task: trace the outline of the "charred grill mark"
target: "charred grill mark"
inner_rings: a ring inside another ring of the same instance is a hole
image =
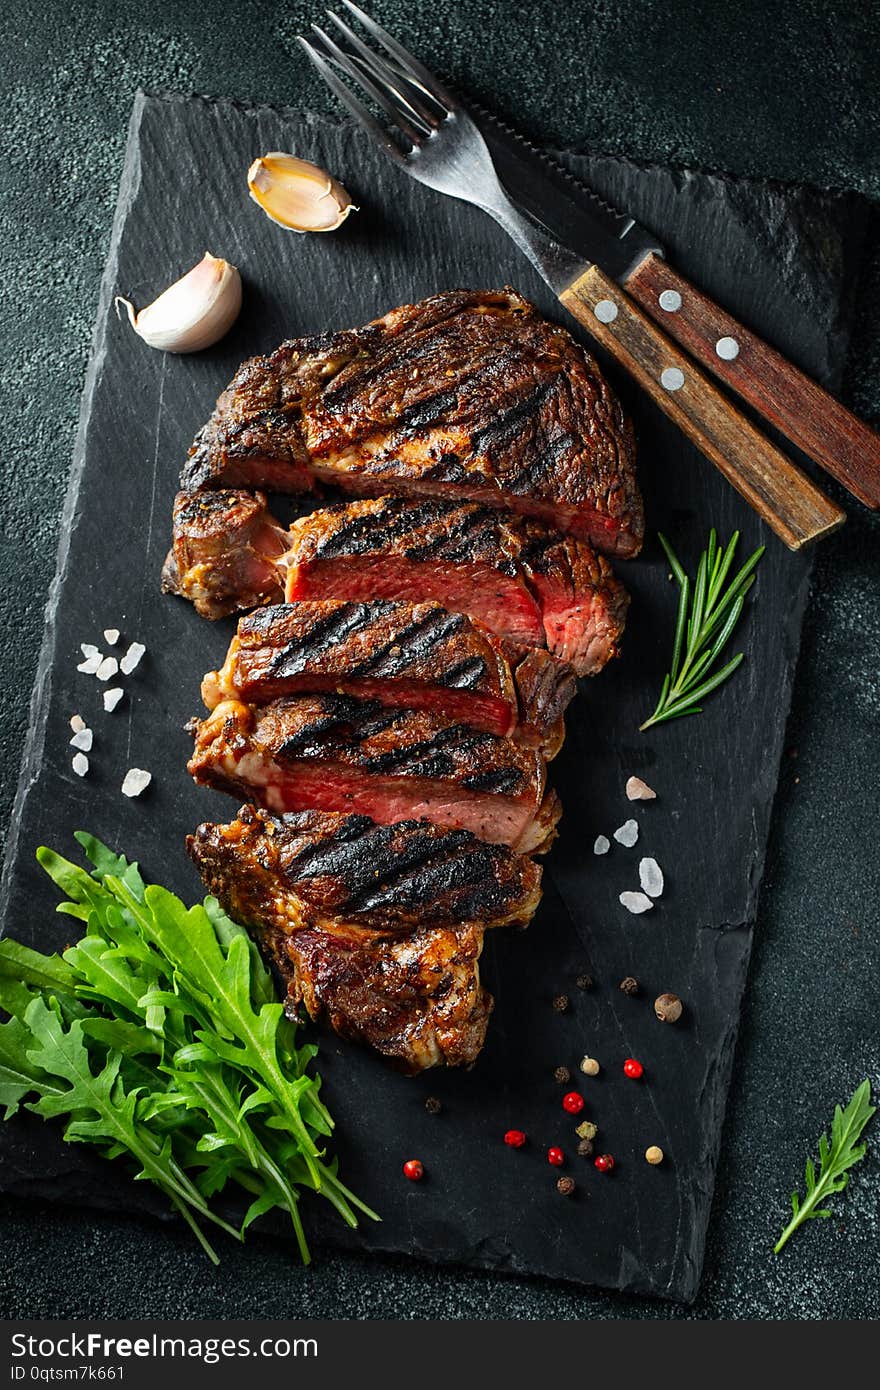
[[[419,833],[419,822],[405,822],[407,841],[403,853],[393,842],[392,836],[367,835],[357,845],[357,854],[346,861],[346,885],[348,890],[343,911],[360,913],[400,904],[411,910],[431,901],[445,900],[451,902],[462,920],[478,920],[488,909],[503,910],[503,890],[499,887],[493,855],[476,846],[467,832],[449,832],[449,842],[439,845],[427,834]]]
[[[463,690],[471,690],[479,687],[487,671],[485,659],[478,657],[473,657],[459,662],[444,670],[438,678],[439,682],[445,687]]]
[[[463,785],[473,792],[511,796],[515,796],[522,790],[524,779],[519,769],[509,766],[491,768],[462,779]]]
[[[423,524],[418,514],[421,509],[414,507],[401,507],[382,498],[382,505],[359,514],[354,506],[348,516],[342,509],[332,528],[326,529],[315,545],[314,556],[316,560],[334,559],[342,557],[380,553],[409,532],[413,526]]]
[[[240,494],[226,490],[189,493],[179,492],[175,498],[174,511],[175,527],[203,526],[206,521],[217,519],[224,520],[228,515],[232,506],[241,500]]]
[[[439,392],[404,409],[392,421],[395,432],[409,434],[436,424],[441,417],[452,415],[458,403],[458,389],[453,389]]]
[[[365,913],[398,905],[408,912],[436,901],[452,901],[460,920],[477,920],[488,912],[503,913],[520,885],[502,880],[498,864],[504,862],[494,846],[485,845],[465,831],[448,831],[439,835],[421,822],[401,822],[393,826],[376,825],[365,817],[348,817],[333,842],[313,843],[298,851],[295,842],[284,856],[283,875],[292,887],[301,879],[330,880],[345,889],[337,904],[338,915]],[[283,818],[285,825],[297,821],[297,816]]]
[[[537,760],[504,738],[476,731],[464,725],[438,725],[428,716],[407,711],[391,712],[374,702],[364,702],[342,695],[328,695],[280,701],[269,707],[258,728],[259,742],[265,739],[271,755],[279,761],[294,761],[304,758],[340,759],[374,776],[393,776],[455,781],[466,790],[515,796],[526,794],[539,776]],[[392,746],[383,746],[383,734],[393,738]]]
[[[434,537],[420,536],[415,526],[412,543],[404,549],[406,558],[414,562],[424,562],[432,558],[441,558],[453,563],[471,560],[483,560],[506,573],[515,574],[515,566],[500,548],[498,520],[489,509],[473,505],[451,504],[445,512],[442,503],[436,506],[436,513],[432,520],[441,525]]]
[[[528,462],[505,480],[507,489],[515,495],[524,496],[543,490],[540,485],[542,479],[552,478],[555,471],[571,454],[578,442],[569,434],[561,434],[546,442],[530,457]]]
[[[444,452],[439,457],[437,462],[424,469],[424,476],[427,481],[440,482],[450,485],[457,484],[466,487],[470,480],[470,472],[463,462],[459,455],[453,452]]]
[[[438,606],[393,632],[390,638],[382,643],[362,661],[347,668],[346,679],[361,679],[371,676],[390,676],[402,674],[427,657],[432,647],[462,631],[467,620],[464,615],[451,613]],[[485,661],[480,660],[480,677],[486,673]],[[442,676],[443,684],[449,683]]]
[[[268,668],[272,675],[280,679],[299,674],[314,667],[329,650],[338,646],[354,634],[363,634],[385,615],[391,606],[380,601],[375,604],[346,603],[335,606],[333,611],[314,617],[307,631],[303,631],[279,647],[269,659]]]
[[[482,428],[471,435],[471,453],[475,456],[485,455],[490,456],[508,446],[530,418],[539,416],[546,403],[558,386],[558,378],[554,377],[549,383],[543,382],[525,398],[517,401],[494,414]]]

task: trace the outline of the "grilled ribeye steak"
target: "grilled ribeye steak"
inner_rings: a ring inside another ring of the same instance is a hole
[[[244,797],[279,813],[313,810],[357,812],[383,824],[424,819],[449,829],[465,828],[488,842],[507,844],[520,853],[544,852],[550,847],[561,811],[557,796],[547,787],[545,762],[541,754],[501,737],[462,726],[446,726],[424,711],[398,710],[336,694],[293,696],[259,708],[233,701],[221,702],[206,720],[192,723],[196,746],[187,768],[197,782]]]
[[[556,753],[565,734],[561,718],[576,689],[572,668],[537,649],[510,649],[480,625],[437,604],[322,602],[302,602],[264,607],[241,618],[222,670],[206,675],[201,692],[209,710],[228,698],[261,705],[292,694],[334,692],[375,700],[388,707],[427,710],[446,723],[466,725],[544,749],[549,757]]]
[[[564,531],[590,539],[603,551],[629,557],[640,550],[644,527],[642,504],[635,477],[633,431],[594,361],[564,329],[545,320],[516,291],[450,291],[396,309],[360,329],[285,342],[272,354],[244,362],[195,441],[181,475],[182,488],[257,487],[293,492],[312,491],[320,480],[365,497],[391,493],[455,495],[541,519]]]
[[[485,927],[529,922],[540,899],[540,871],[531,860],[482,842],[463,831],[445,832],[419,821],[381,827],[364,817],[313,813],[277,817],[245,806],[231,825],[203,824],[186,843],[205,884],[231,915],[249,927],[286,982],[290,1006],[304,1005],[313,1020],[325,1015],[338,1034],[368,1044],[410,1073],[435,1065],[471,1065],[482,1047],[493,1000],[479,982],[478,961]]]
[[[496,635],[521,644],[548,648],[553,655],[570,663],[579,676],[596,674],[617,651],[629,599],[607,562],[585,542],[528,519],[510,517],[478,504],[435,499],[368,498],[320,509],[298,519],[287,532],[271,518],[264,494],[222,489],[218,492],[179,493],[174,508],[173,549],[163,573],[163,588],[189,598],[204,617],[215,618],[283,597],[285,586],[287,601],[314,599],[434,601],[475,618]]]

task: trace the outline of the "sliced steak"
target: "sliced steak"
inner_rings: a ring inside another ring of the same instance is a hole
[[[493,633],[520,644],[548,648],[552,654],[571,663],[578,675],[594,674],[617,652],[629,598],[609,567],[585,542],[564,536],[538,522],[511,518],[478,504],[424,499],[378,498],[317,511],[293,523],[285,556],[287,601],[314,599],[435,601],[477,619]]]
[[[644,528],[642,504],[635,477],[633,431],[594,361],[564,329],[545,320],[515,290],[450,291],[395,310],[358,330],[283,343],[273,354],[244,362],[194,443],[181,477],[182,488],[257,487],[294,492],[312,491],[321,480],[360,496],[430,494],[471,499],[550,522],[560,530],[592,540],[602,551],[629,557],[640,550]]]
[[[287,601],[337,599],[360,602],[379,598],[417,602],[434,601],[476,619],[495,634],[516,643],[542,647],[571,664],[578,676],[596,674],[616,653],[630,600],[606,561],[584,541],[564,536],[540,523],[511,517],[475,503],[386,497],[321,508],[295,521],[287,533],[270,515],[263,494],[222,490],[202,493],[179,493],[175,504],[173,549],[166,566],[163,588],[189,598],[204,617],[213,618],[282,598],[285,585]]]
[[[293,696],[256,709],[234,701],[220,703],[208,718],[191,726],[196,745],[187,769],[197,782],[246,797],[275,812],[317,810],[359,812],[382,824],[425,819],[447,829],[467,829],[485,841],[509,845],[519,853],[545,852],[552,842],[561,810],[556,794],[547,788],[545,763],[541,754],[506,739],[459,725],[446,726],[424,712],[389,709],[377,703],[331,694]]]
[[[283,597],[284,570],[278,564],[289,543],[286,533],[269,513],[264,494],[239,491],[177,493],[173,511],[173,546],[162,571],[162,590],[189,598],[202,616],[213,619]]]
[[[296,931],[302,911],[318,922],[331,921],[377,936],[405,934],[423,927],[452,926],[460,922],[478,923],[485,928],[529,925],[540,899],[541,867],[501,846],[487,844],[465,831],[444,831],[424,821],[381,826],[364,816],[313,811],[280,816],[246,805],[231,825],[202,824],[186,844],[209,890],[221,898],[234,918],[288,935]]]
[[[529,923],[540,897],[540,871],[532,861],[475,839],[465,831],[445,832],[427,824],[408,822],[382,828],[364,817],[311,813],[278,818],[246,806],[232,825],[203,824],[188,840],[188,849],[207,887],[231,915],[248,926],[287,984],[289,1008],[304,1006],[313,1020],[325,1016],[339,1034],[371,1046],[409,1074],[437,1065],[472,1065],[482,1046],[493,1002],[480,983],[478,964],[485,927]]]
[[[206,675],[201,692],[209,710],[227,698],[250,704],[266,704],[291,694],[334,692],[377,701],[388,707],[431,711],[441,722],[469,726],[544,749],[548,757],[556,754],[564,736],[562,716],[576,689],[572,668],[537,649],[510,649],[480,625],[437,604],[320,602],[266,606],[241,618],[222,670]]]

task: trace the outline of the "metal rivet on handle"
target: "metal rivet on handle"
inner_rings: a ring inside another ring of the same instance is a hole
[[[736,339],[732,337],[727,336],[721,338],[716,342],[715,351],[719,358],[726,361],[733,361],[739,354],[740,348]]]
[[[683,387],[685,380],[683,372],[677,367],[663,369],[660,379],[661,385],[668,391],[677,391]]]
[[[662,309],[667,312],[676,312],[681,308],[682,302],[681,295],[676,290],[664,290],[659,296],[659,304]]]
[[[612,301],[608,299],[598,301],[594,308],[594,314],[599,321],[606,324],[614,321],[618,315],[618,306]]]

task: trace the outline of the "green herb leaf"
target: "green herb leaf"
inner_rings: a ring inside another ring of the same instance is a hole
[[[792,1193],[791,1200],[793,1217],[775,1245],[774,1252],[778,1254],[791,1236],[805,1220],[817,1218],[828,1218],[834,1213],[817,1205],[831,1195],[843,1191],[849,1180],[849,1170],[865,1156],[867,1145],[858,1141],[876,1109],[871,1103],[870,1081],[866,1079],[855,1091],[845,1109],[836,1106],[832,1123],[830,1144],[826,1134],[822,1134],[819,1141],[819,1172],[817,1176],[812,1158],[807,1159],[805,1167],[805,1195],[802,1202],[797,1192]]]
[[[94,1144],[108,1156],[134,1159],[136,1176],[156,1183],[184,1218],[210,1257],[217,1261],[201,1226],[206,1220],[239,1237],[257,1216],[279,1208],[290,1218],[304,1262],[310,1258],[298,1209],[301,1187],[325,1196],[349,1225],[356,1225],[356,1211],[379,1219],[339,1181],[336,1162],[326,1157],[323,1146],[334,1124],[320,1097],[320,1080],[310,1069],[318,1049],[298,1042],[296,1025],[285,1017],[270,974],[249,935],[210,898],[190,909],[164,888],[145,885],[138,869],[87,834],[76,835],[94,870],[91,874],[45,847],[36,857],[67,897],[58,909],[82,922],[85,934],[61,956],[46,956],[11,940],[0,941],[0,1006],[13,1017],[0,1027],[0,1102],[9,1118],[22,1103],[40,1115],[66,1118],[65,1139]],[[240,1232],[212,1212],[208,1200],[231,1182],[248,1197]]]
[[[643,731],[657,724],[701,712],[701,700],[725,681],[743,660],[742,652],[728,660],[719,670],[711,672],[740,619],[746,594],[754,581],[754,571],[764,551],[764,546],[755,551],[725,588],[739,539],[736,531],[723,551],[719,546],[714,528],[710,533],[707,548],[700,557],[693,586],[666,537],[657,533],[680,590],[670,669],[663,681],[659,698],[653,713],[639,728]]]

